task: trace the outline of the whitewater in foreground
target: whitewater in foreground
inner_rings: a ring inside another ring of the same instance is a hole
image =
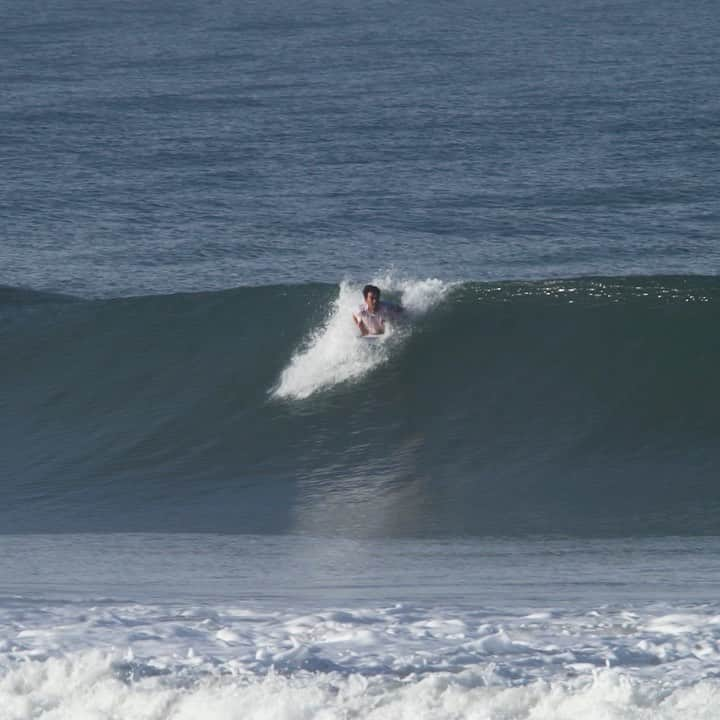
[[[174,535],[6,536],[0,540],[0,569],[9,581],[0,602],[0,718],[181,720],[394,718],[527,720],[703,719],[715,718],[720,697],[720,607],[712,569],[720,555],[720,541],[672,539],[634,541],[487,540],[463,541],[349,541],[292,537]]]

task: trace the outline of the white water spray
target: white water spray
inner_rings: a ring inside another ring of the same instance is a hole
[[[442,299],[451,286],[437,279],[416,280],[396,279],[391,274],[373,279],[373,283],[381,288],[384,300],[387,294],[398,296],[407,315],[403,322],[389,327],[385,338],[381,342],[369,343],[359,340],[359,333],[352,320],[352,313],[356,311],[362,301],[361,286],[343,281],[340,286],[339,294],[332,306],[324,324],[316,330],[294,354],[288,366],[282,373],[278,384],[273,393],[274,397],[300,399],[305,398],[320,390],[348,381],[357,380],[388,360],[391,355],[399,349],[412,330],[412,324]]]

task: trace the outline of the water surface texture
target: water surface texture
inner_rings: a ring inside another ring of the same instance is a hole
[[[7,5],[0,10],[2,101],[0,110],[2,261],[4,283],[104,296],[234,287],[238,285],[337,280],[395,267],[413,276],[468,280],[534,278],[594,274],[716,273],[720,134],[720,20],[716,3],[632,0],[621,4],[584,0],[431,3],[335,2],[127,2],[103,5],[54,0]]]
[[[710,0],[556,0],[365,2],[312,0],[247,2],[31,0],[0,5],[0,671],[0,720],[706,720],[720,715],[720,611],[717,570],[720,553],[719,217],[720,213],[720,5]],[[350,317],[368,280],[405,310],[377,343],[361,341]]]

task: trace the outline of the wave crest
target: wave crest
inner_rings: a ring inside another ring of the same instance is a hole
[[[304,399],[316,392],[341,383],[362,378],[375,368],[384,363],[399,350],[411,333],[412,323],[441,301],[451,286],[436,279],[419,280],[399,280],[390,275],[373,279],[373,283],[381,287],[383,298],[399,296],[400,303],[409,315],[408,322],[400,322],[390,326],[382,341],[370,343],[361,339],[351,317],[362,300],[361,287],[348,282],[341,283],[338,294],[323,324],[306,339],[292,357],[272,394],[277,398]]]

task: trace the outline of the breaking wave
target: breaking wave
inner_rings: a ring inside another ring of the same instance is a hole
[[[357,340],[349,313],[361,299],[358,285],[259,286],[222,292],[101,300],[81,300],[6,287],[0,294],[1,372],[3,379],[2,431],[8,494],[0,519],[9,530],[170,530],[174,528],[229,532],[302,531],[359,534],[708,533],[720,532],[720,492],[716,486],[720,421],[720,341],[715,330],[720,302],[720,279],[697,277],[593,278],[561,282],[449,283],[378,277],[386,299],[403,303],[409,312],[384,341],[370,345]],[[308,510],[298,524],[298,507]]]

